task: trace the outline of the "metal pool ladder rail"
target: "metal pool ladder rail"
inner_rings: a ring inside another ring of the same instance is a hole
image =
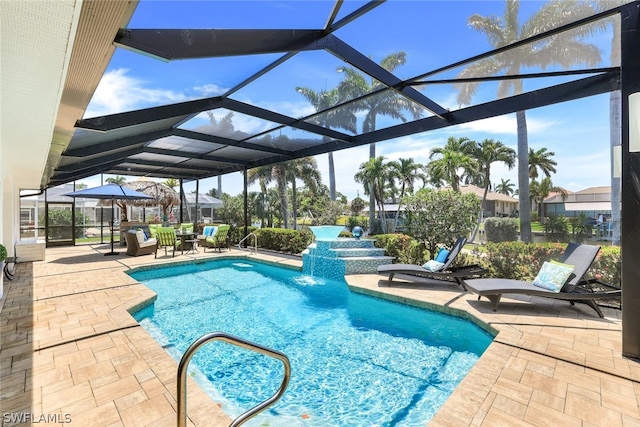
[[[190,361],[195,352],[203,345],[213,340],[218,340],[260,353],[279,360],[283,363],[284,369],[284,378],[279,388],[275,394],[266,400],[237,417],[230,425],[230,427],[239,426],[267,408],[281,398],[285,391],[289,382],[291,374],[291,369],[289,359],[285,354],[234,336],[221,332],[214,332],[202,336],[191,344],[182,357],[179,363],[178,369],[177,388],[178,395],[177,402],[177,427],[186,427],[187,392],[187,368]]]
[[[255,237],[254,238],[254,246],[252,247],[248,246],[249,250],[250,250],[250,254],[259,252],[258,251],[257,244],[257,236],[255,233],[251,232],[248,234],[242,239],[240,241],[238,244],[238,248],[241,250],[243,249],[241,245],[246,240],[251,236]]]

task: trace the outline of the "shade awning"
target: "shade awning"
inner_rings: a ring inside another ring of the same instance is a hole
[[[564,203],[564,207],[566,211],[611,211],[611,202],[574,202],[572,203]]]

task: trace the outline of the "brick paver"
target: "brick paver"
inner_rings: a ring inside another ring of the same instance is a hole
[[[123,249],[119,256],[104,257],[109,245],[46,249],[46,261],[18,264],[14,281],[5,281],[5,295],[0,316],[0,411],[3,425],[15,425],[16,421],[5,422],[4,414],[26,414],[56,416],[57,425],[100,426],[174,426],[176,421],[176,363],[128,314],[154,298],[154,293],[124,273],[131,267],[235,254],[242,257],[246,252],[233,251],[221,254],[211,252],[186,255],[127,257]],[[492,312],[489,304],[451,284],[433,281],[405,282],[397,278],[390,287],[381,275],[357,275],[346,278],[351,290],[439,309],[469,318],[497,332],[496,338],[430,423],[434,426],[579,426],[602,425],[640,426],[640,363],[621,357],[620,311],[604,309],[606,318],[600,320],[589,307],[521,296],[513,299],[504,297],[498,312]],[[197,385],[189,379],[188,426],[227,426],[231,421]],[[300,258],[258,253],[257,257],[271,262],[300,266]]]

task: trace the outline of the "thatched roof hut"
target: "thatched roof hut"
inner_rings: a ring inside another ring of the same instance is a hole
[[[180,200],[179,193],[168,186],[162,183],[146,180],[138,180],[124,183],[123,186],[133,190],[138,191],[153,197],[153,199],[143,199],[127,201],[131,206],[161,206],[162,210],[165,215],[170,211],[172,206],[180,204]]]
[[[142,178],[135,181],[122,183],[122,186],[133,190],[138,191],[153,197],[152,199],[146,199],[124,200],[116,199],[115,202],[121,208],[123,215],[122,220],[126,220],[127,205],[134,206],[140,206],[149,207],[162,206],[163,215],[167,215],[170,211],[173,205],[180,205],[180,200],[179,193],[174,190],[165,184]]]

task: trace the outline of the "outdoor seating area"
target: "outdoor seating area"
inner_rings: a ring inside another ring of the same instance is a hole
[[[103,257],[110,245],[48,248],[45,261],[18,264],[15,279],[8,284],[2,310],[4,320],[1,360],[3,412],[67,412],[75,425],[135,424],[140,418],[154,425],[176,425],[176,361],[133,320],[128,311],[154,297],[153,293],[124,273],[129,268],[213,257],[233,256],[262,259],[274,263],[300,267],[299,257],[264,254],[251,255],[236,249],[223,253],[211,252],[171,257]],[[495,313],[473,294],[442,281],[420,278],[409,281],[396,277],[392,288],[378,274],[346,276],[350,290],[423,307],[436,308],[472,319],[497,333],[493,343],[432,420],[430,425],[534,425],[542,417],[555,425],[634,425],[639,423],[637,382],[640,378],[640,362],[621,357],[621,311],[603,308],[604,318],[596,318],[583,305],[569,306],[566,302],[520,295],[503,297],[503,309]],[[189,418],[193,425],[228,425],[231,421],[195,382],[189,385]],[[24,341],[26,319],[33,320],[32,339]]]
[[[432,260],[436,262],[436,268],[428,269],[424,266],[409,264],[389,264],[378,266],[377,270],[378,274],[388,275],[388,279],[389,285],[393,280],[395,274],[401,274],[418,277],[453,281],[466,290],[463,279],[483,276],[488,271],[478,265],[453,266],[454,261],[464,246],[467,240],[465,237],[459,237],[454,244],[450,251],[447,251],[442,261]]]

